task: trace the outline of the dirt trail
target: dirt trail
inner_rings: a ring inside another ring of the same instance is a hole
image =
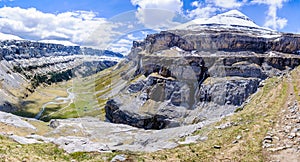
[[[287,91],[288,95],[287,100],[284,106],[280,112],[279,112],[277,120],[274,122],[274,126],[268,132],[264,140],[263,145],[264,150],[267,161],[278,162],[278,161],[283,162],[300,162],[300,104],[299,100],[300,92],[299,94],[300,88],[300,69],[294,71],[294,73],[288,75],[287,80],[288,86]]]

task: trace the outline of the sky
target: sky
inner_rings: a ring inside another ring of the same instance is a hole
[[[283,32],[300,33],[300,0],[0,0],[0,33],[15,35],[23,39],[36,40],[54,40],[70,42],[78,45],[119,50],[120,52],[128,50],[127,46],[132,44],[132,40],[140,39],[150,33],[164,30],[197,18],[207,18],[233,9],[237,9],[246,15],[255,22],[259,26],[266,27]]]

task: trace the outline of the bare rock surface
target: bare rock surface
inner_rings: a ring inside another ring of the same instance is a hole
[[[138,151],[142,150],[146,152],[151,152],[163,149],[173,148],[179,145],[179,142],[182,138],[190,135],[194,132],[202,127],[204,125],[202,123],[174,128],[159,130],[149,130],[139,129],[135,127],[130,126],[121,124],[116,124],[105,122],[100,121],[94,118],[81,118],[77,119],[73,119],[57,120],[59,124],[55,129],[47,134],[47,137],[51,138],[61,136],[53,142],[69,152],[82,151],[96,151],[103,152],[117,150],[123,150]],[[194,141],[196,140],[195,137],[190,137]]]
[[[35,139],[28,138],[16,135],[12,135],[8,137],[10,138],[17,142],[21,144],[33,144],[42,143],[42,142]]]
[[[23,119],[23,118],[9,113],[1,112],[0,113],[0,122],[6,124],[13,126],[22,128],[26,128],[34,130],[36,130],[36,127],[35,127],[31,124],[21,119]]]

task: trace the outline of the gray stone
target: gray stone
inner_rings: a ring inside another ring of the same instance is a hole
[[[112,162],[122,162],[127,160],[126,156],[122,154],[123,155],[117,155],[114,157],[113,158],[111,161]]]
[[[235,140],[231,143],[234,144],[239,143],[237,142],[239,141]]]
[[[21,144],[32,144],[41,143],[43,142],[33,139],[31,139],[20,136],[14,135],[8,137],[10,138],[17,142]]]
[[[200,139],[200,141],[204,141],[208,140],[208,137],[206,136],[202,136],[204,137],[200,137],[199,141]]]
[[[217,145],[214,145],[213,148],[217,149],[221,149],[221,146]]]
[[[49,126],[53,128],[57,128],[59,126],[59,122],[55,119],[54,119],[50,121]]]
[[[36,130],[36,127],[35,127],[31,124],[23,120],[24,118],[8,113],[2,112],[0,110],[0,122],[6,124],[7,124],[18,127],[23,128],[31,129],[32,130]]]
[[[242,137],[243,136],[239,135],[236,137],[236,140],[240,140]]]
[[[200,138],[200,136],[198,135],[196,136],[189,136],[185,138],[185,141],[181,142],[177,142],[180,144],[187,144],[196,143]]]
[[[268,141],[273,141],[273,138],[271,136],[267,136],[263,138],[265,139],[263,140]]]
[[[220,125],[215,127],[215,128],[220,129],[225,129],[231,127],[233,124],[231,122],[227,122],[225,123]]]

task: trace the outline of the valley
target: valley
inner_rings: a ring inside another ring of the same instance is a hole
[[[164,31],[147,35],[143,40],[133,41],[131,50],[127,56],[107,50],[100,50],[77,46],[71,46],[22,40],[7,40],[0,43],[1,60],[0,69],[0,130],[0,156],[7,161],[110,161],[115,158],[122,158],[128,161],[265,161],[282,160],[295,161],[299,160],[300,144],[299,106],[300,102],[300,34],[278,32],[257,25],[248,17],[235,9],[206,19],[195,20]]]

